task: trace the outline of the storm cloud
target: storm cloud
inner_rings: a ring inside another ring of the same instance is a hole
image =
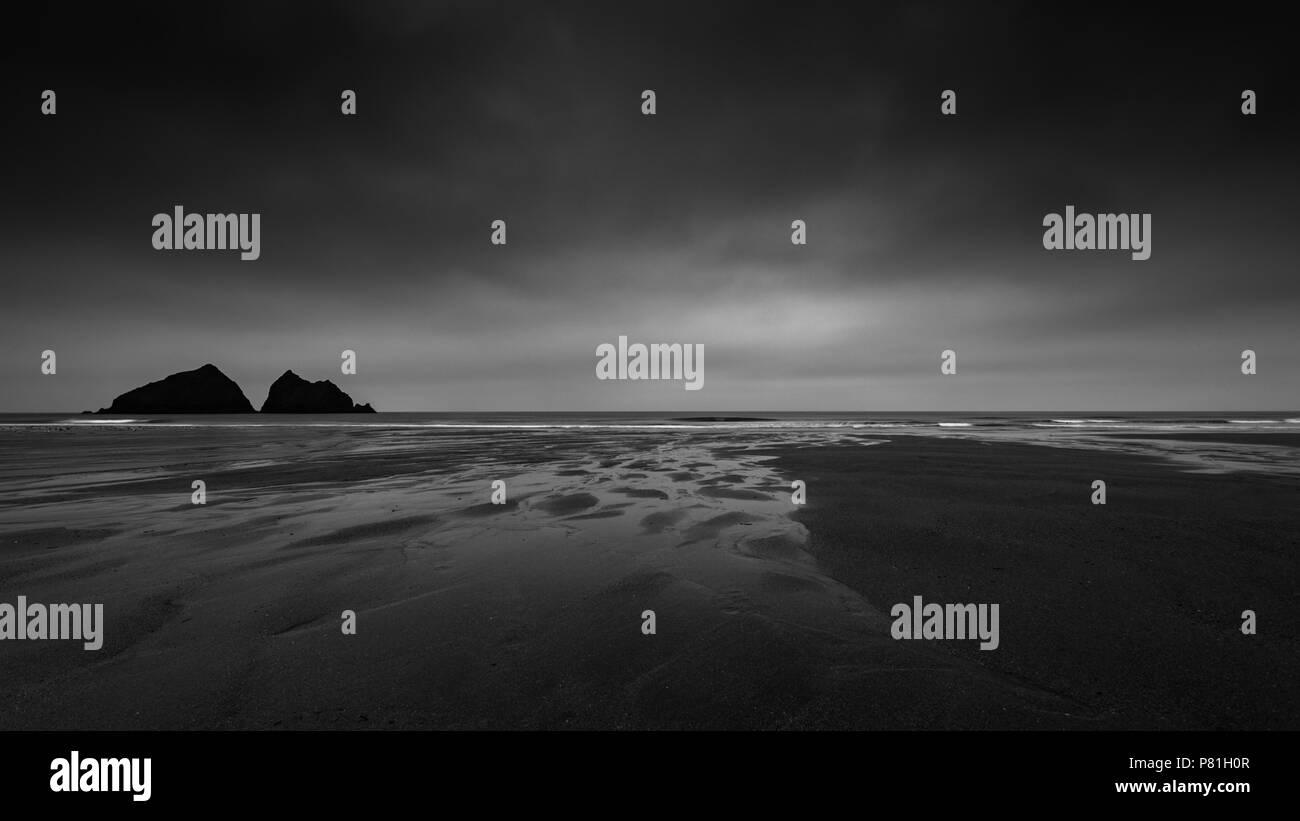
[[[368,4],[226,4],[190,9],[162,3],[48,11],[4,59],[7,177],[0,199],[4,229],[2,411],[80,411],[160,376],[212,361],[240,383],[255,405],[286,367],[312,378],[337,378],[340,350],[359,354],[347,391],[382,410],[1256,410],[1300,407],[1293,213],[1297,177],[1295,95],[1286,67],[1289,29],[1268,7],[1170,14],[1095,3],[1069,11],[1026,4]],[[595,379],[596,346],[617,339],[704,344],[708,387],[685,393],[677,383],[607,383]],[[1152,214],[1153,256],[1043,250],[1042,217],[1072,204],[1082,211]],[[261,213],[261,257],[152,249],[150,219],[179,205],[190,211]],[[1245,380],[1238,368],[1243,348],[1258,351],[1259,375]],[[958,351],[958,376],[939,377],[941,350]],[[941,90],[958,92],[957,116],[939,115]],[[58,376],[40,375],[41,350],[58,352]],[[40,91],[57,90],[58,115],[40,115]],[[357,116],[339,114],[341,90],[357,91]],[[508,222],[508,245],[488,243],[494,219]],[[793,219],[807,221],[808,245],[789,243]],[[1258,93],[1259,114],[1241,115],[1240,93]],[[641,115],[642,90],[657,92],[657,114]]]

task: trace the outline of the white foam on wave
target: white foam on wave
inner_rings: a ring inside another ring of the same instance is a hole
[[[1111,424],[1119,422],[1120,420],[1105,418],[1097,419],[1087,418],[1081,419],[1051,419],[1050,421],[1054,423],[1077,425],[1086,424]]]
[[[1167,425],[1120,423],[1094,423],[1087,426],[1091,427],[1111,429],[1132,429],[1136,428],[1151,429],[1177,429],[1182,426],[1172,425]],[[1060,428],[1081,429],[1082,425],[1070,423],[1042,422],[1031,423],[1031,427],[1046,428]]]

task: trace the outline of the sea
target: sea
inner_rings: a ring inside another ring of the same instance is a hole
[[[164,414],[132,416],[56,413],[0,413],[0,426],[111,426],[344,427],[544,430],[548,429],[735,430],[839,428],[922,433],[1020,431],[1125,431],[1159,433],[1202,432],[1261,432],[1300,433],[1300,411],[1187,413],[1155,412],[1008,412],[986,413],[954,412],[688,412],[387,412],[371,414],[234,414],[212,415]]]
[[[322,435],[347,436],[347,448],[388,449],[392,447],[472,450],[561,445],[569,452],[595,452],[612,444],[652,441],[659,447],[689,446],[762,448],[771,445],[876,445],[898,436],[938,436],[1022,442],[1055,447],[1099,449],[1159,457],[1181,463],[1185,469],[1213,473],[1247,470],[1300,475],[1300,411],[1171,413],[1167,412],[716,412],[385,412],[370,414],[103,415],[56,413],[0,413],[0,450],[40,458],[46,447],[59,451],[78,448],[67,441],[33,440],[31,435],[71,434],[60,439],[82,440],[77,434],[94,435],[101,458],[110,455],[109,443],[119,443],[124,454],[145,443],[139,436],[117,439],[112,434],[155,432],[146,438],[155,446],[165,446],[167,430],[176,433],[175,446],[183,449],[195,441],[180,434],[207,431],[232,450],[311,436],[310,428]]]

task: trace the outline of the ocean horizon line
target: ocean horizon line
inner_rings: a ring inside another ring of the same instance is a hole
[[[1013,416],[1050,415],[1103,417],[1108,416],[1139,416],[1162,415],[1176,416],[1265,415],[1291,415],[1300,413],[1300,408],[1246,409],[1219,408],[1199,410],[1181,410],[1163,409],[1147,410],[1095,409],[1079,410],[1047,409],[1013,410],[934,410],[916,409],[894,410],[807,410],[735,409],[692,411],[664,410],[438,410],[413,409],[377,410],[374,415],[397,415],[401,414],[490,416],[495,415],[564,415],[585,416],[589,415],[662,416],[706,418],[724,416],[801,415],[824,416],[873,415],[932,415]],[[197,413],[171,411],[140,414],[135,416],[241,416],[256,415],[279,416],[328,416],[351,415],[340,413],[266,413],[255,411],[236,413]],[[0,410],[0,417],[26,415],[56,416],[105,416],[101,412],[54,410]]]

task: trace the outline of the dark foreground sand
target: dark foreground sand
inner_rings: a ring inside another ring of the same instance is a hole
[[[1070,717],[1044,716],[1043,726],[1159,728],[1299,728],[1300,706],[1294,684],[1300,677],[1300,552],[1300,484],[1293,478],[1244,473],[1204,474],[1185,472],[1170,463],[1107,452],[918,437],[897,437],[864,455],[849,449],[782,449],[781,470],[810,484],[809,506],[795,516],[811,530],[809,549],[824,570],[882,609],[920,594],[927,601],[1001,603],[1001,647],[985,653],[966,642],[927,642],[1034,688],[1055,693],[1075,706]],[[983,704],[958,725],[998,724],[996,714]],[[1259,634],[1242,635],[1240,613],[1250,608],[1258,614]],[[1107,505],[1091,505],[1091,482],[1107,482]]]
[[[77,642],[0,642],[0,728],[1297,728],[1297,479],[1241,473],[1205,474],[1134,454],[915,436],[810,438],[709,434],[450,437],[418,432],[178,429],[11,438],[0,486],[0,601],[103,602],[107,625],[103,651],[85,652]],[[889,637],[889,607],[919,594],[928,601],[1000,604],[1000,648],[982,653],[973,642],[896,641]],[[509,505],[487,504],[491,480],[504,477],[511,487]],[[809,504],[796,512],[788,496],[791,479],[807,481]],[[1259,636],[1241,635],[1239,613],[1249,607],[1259,613]],[[1110,486],[1107,506],[1089,505],[1090,483],[1100,477]],[[189,505],[191,477],[208,481],[208,505]],[[358,613],[358,635],[340,634],[342,610]],[[641,635],[642,610],[657,611],[658,634]]]

